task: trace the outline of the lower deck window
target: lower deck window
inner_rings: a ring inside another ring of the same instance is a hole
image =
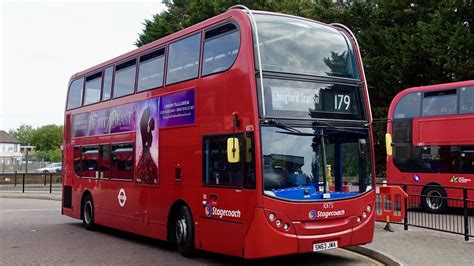
[[[133,143],[125,143],[121,144],[112,144],[112,155],[111,178],[114,179],[129,180],[133,180],[134,166],[134,160]]]

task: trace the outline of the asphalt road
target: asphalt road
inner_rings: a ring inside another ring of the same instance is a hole
[[[101,228],[96,231],[88,231],[83,228],[80,221],[60,215],[60,201],[26,199],[14,199],[0,198],[0,265],[27,264],[138,264],[180,265],[213,264],[244,264],[267,265],[281,264],[296,265],[334,265],[338,264],[365,265],[381,265],[380,263],[364,256],[348,251],[340,249],[311,254],[281,257],[262,260],[245,261],[241,259],[205,252],[199,252],[195,258],[189,259],[183,257],[168,243],[108,228]]]

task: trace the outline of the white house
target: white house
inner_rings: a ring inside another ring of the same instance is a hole
[[[15,161],[21,161],[22,159],[22,155],[20,152],[20,141],[18,141],[15,137],[11,136],[6,132],[2,130],[0,130],[0,164],[5,165],[10,165],[15,164]]]

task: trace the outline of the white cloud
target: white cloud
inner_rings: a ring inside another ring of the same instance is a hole
[[[2,59],[0,101],[0,129],[16,128],[22,124],[29,124],[35,127],[47,124],[62,124],[64,109],[67,83],[71,75],[136,48],[133,44],[142,30],[144,19],[151,19],[152,15],[164,10],[164,5],[157,1],[131,2],[119,2],[107,1],[98,3],[91,1],[69,3],[60,1],[35,1],[31,2],[15,1],[2,1],[1,6],[1,55]]]

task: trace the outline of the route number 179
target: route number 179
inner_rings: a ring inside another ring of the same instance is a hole
[[[349,110],[350,105],[351,103],[351,99],[349,95],[339,94],[335,94],[334,97],[334,106],[335,110]]]

